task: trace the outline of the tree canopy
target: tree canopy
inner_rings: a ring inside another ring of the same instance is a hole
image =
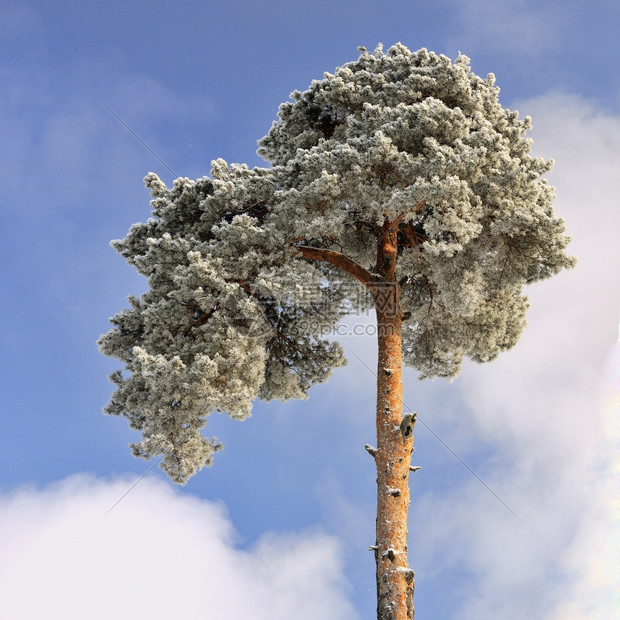
[[[525,136],[531,121],[500,105],[493,75],[483,79],[471,72],[468,58],[461,55],[454,62],[423,49],[413,53],[399,43],[388,50],[362,51],[358,59],[313,82],[306,92],[294,91],[258,148],[269,167],[255,168],[215,160],[208,178],[175,180],[170,189],[152,172],[145,179],[152,196],[152,219],[132,226],[125,238],[111,243],[115,249],[148,280],[150,290],[111,319],[114,328],[99,339],[100,351],[121,360],[126,371],[111,375],[116,387],[105,412],[125,416],[143,438],[131,447],[136,455],[147,458],[163,454],[162,467],[179,484],[209,463],[221,444],[201,435],[209,413],[219,410],[238,420],[249,416],[254,400],[304,398],[314,384],[325,381],[345,361],[340,344],[325,337],[349,310],[351,303],[375,304],[382,287],[398,286],[404,361],[423,377],[456,377],[465,357],[483,363],[515,345],[524,327],[527,303],[522,287],[575,264],[565,251],[569,239],[552,208],[554,192],[543,177],[553,163],[531,155],[531,142]],[[377,248],[387,233],[397,231],[395,282],[387,282],[377,261]]]

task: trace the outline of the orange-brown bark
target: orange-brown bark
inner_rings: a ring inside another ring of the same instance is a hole
[[[402,426],[402,353],[401,330],[402,320],[399,301],[399,290],[395,275],[397,252],[396,232],[387,223],[383,228],[378,248],[377,263],[385,287],[392,290],[391,297],[384,292],[381,297],[375,296],[378,327],[378,372],[376,421],[377,425],[377,451],[375,458],[377,473],[377,507],[376,544],[378,620],[412,620],[414,616],[413,600],[414,574],[408,566],[407,553],[407,525],[410,496],[408,483],[410,458],[413,447],[412,424],[406,427]]]

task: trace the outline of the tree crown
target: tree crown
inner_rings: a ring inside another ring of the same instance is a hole
[[[125,238],[111,243],[149,282],[149,291],[111,319],[114,328],[98,341],[102,352],[122,360],[129,374],[113,373],[115,390],[105,412],[125,415],[144,438],[131,447],[138,456],[164,455],[162,466],[175,481],[182,482],[210,461],[221,444],[200,434],[213,409],[242,420],[250,414],[253,400],[301,398],[345,361],[339,344],[324,338],[352,305],[377,303],[385,290],[395,291],[396,310],[402,318],[403,360],[424,376],[456,377],[465,356],[482,363],[515,345],[524,327],[527,304],[523,285],[551,276],[575,263],[564,251],[569,240],[552,208],[554,193],[543,177],[552,163],[532,156],[530,140],[525,137],[531,121],[500,105],[492,74],[484,80],[471,72],[467,58],[461,55],[454,62],[423,49],[413,53],[400,44],[387,50],[363,51],[358,59],[313,82],[306,92],[294,91],[258,149],[271,167],[255,168],[215,160],[210,176],[194,181],[179,178],[168,189],[153,172],[145,178],[152,195],[152,219],[132,226]],[[394,270],[378,263],[379,247],[389,235],[395,250]]]

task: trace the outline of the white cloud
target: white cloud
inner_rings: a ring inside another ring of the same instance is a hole
[[[481,476],[520,517],[519,523],[475,481],[446,497],[426,497],[417,508],[423,524],[422,561],[437,565],[437,557],[442,558],[438,571],[458,568],[473,577],[472,585],[462,591],[461,619],[513,618],[532,617],[547,620],[606,620],[612,618],[618,603],[611,562],[620,541],[617,461],[620,439],[618,432],[620,367],[611,379],[603,372],[616,331],[620,293],[620,251],[617,240],[620,223],[617,195],[617,171],[620,167],[620,119],[597,110],[595,105],[574,97],[556,95],[524,102],[518,107],[535,118],[535,151],[557,161],[551,180],[558,188],[557,213],[565,218],[574,240],[570,250],[579,258],[578,268],[532,288],[529,326],[517,347],[490,365],[468,366],[459,382],[469,415],[454,414],[453,424],[474,433],[498,448]],[[615,409],[602,405],[601,390],[606,384],[615,390]]]
[[[559,25],[567,19],[567,15],[559,12],[555,6],[546,6],[543,2],[534,5],[523,0],[505,0],[501,2],[490,2],[486,0],[457,0],[456,4],[460,9],[463,28],[459,35],[459,41],[467,43],[467,49],[489,49],[507,53],[528,56],[554,49],[558,43]]]
[[[145,479],[106,516],[102,516],[131,485],[129,479],[107,482],[83,476],[76,476],[41,490],[26,488],[0,498],[0,592],[0,617],[9,620],[71,619],[198,618],[265,620],[356,618],[356,614],[347,599],[348,585],[344,579],[338,541],[322,534],[267,535],[248,551],[237,548],[234,530],[222,505],[201,500],[174,490],[162,482]]]

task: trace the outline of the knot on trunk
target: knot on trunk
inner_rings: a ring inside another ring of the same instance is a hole
[[[374,447],[369,444],[365,444],[364,448],[373,458],[376,457],[377,453],[377,448]]]
[[[403,418],[400,424],[400,430],[404,441],[411,439],[413,435],[413,430],[415,426],[417,419],[417,412],[413,412],[411,413],[407,413]]]
[[[406,568],[400,568],[399,570],[403,572],[405,577],[405,579],[408,585],[410,585],[414,582],[415,575],[414,571],[410,568],[408,567],[404,567]]]

